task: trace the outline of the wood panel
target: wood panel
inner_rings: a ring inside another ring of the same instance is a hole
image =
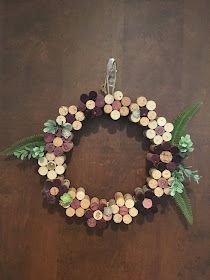
[[[76,103],[80,94],[100,87],[104,79],[106,61],[112,55],[118,60],[118,88],[133,98],[143,94],[156,100],[158,104],[158,112],[171,120],[186,106],[197,100],[204,100],[204,106],[189,126],[189,130],[195,143],[195,151],[186,163],[200,170],[203,177],[200,186],[190,183],[190,194],[194,211],[194,226],[188,227],[171,202],[151,220],[140,217],[130,227],[110,227],[102,233],[97,233],[87,230],[83,223],[67,221],[61,211],[49,212],[43,204],[40,193],[42,183],[38,175],[36,161],[24,162],[13,159],[1,159],[0,164],[0,224],[0,278],[4,280],[23,279],[31,280],[36,279],[54,280],[71,279],[138,279],[185,280],[210,279],[210,222],[210,190],[209,186],[210,146],[209,122],[210,118],[210,85],[209,81],[210,69],[210,2],[206,0],[134,0],[130,1],[98,0],[85,1],[79,0],[18,0],[2,0],[0,5],[1,25],[1,59],[0,130],[1,148],[5,147],[19,138],[40,132],[45,120],[56,116],[58,107],[63,104],[68,105]],[[73,185],[85,186],[91,194],[110,197],[118,190],[131,191],[134,187],[143,185],[145,178],[145,141],[137,127],[124,120],[116,122],[103,118],[89,123],[76,137],[77,143],[68,166],[67,174],[71,179]]]

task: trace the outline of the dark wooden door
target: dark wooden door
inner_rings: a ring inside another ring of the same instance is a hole
[[[2,0],[0,5],[1,25],[1,62],[0,129],[1,149],[20,138],[41,132],[44,121],[50,118],[55,118],[59,106],[77,103],[80,94],[92,90],[98,90],[104,81],[107,59],[113,55],[118,63],[118,73],[117,88],[134,98],[142,94],[157,101],[159,113],[172,120],[184,107],[197,100],[203,100],[205,104],[189,126],[189,130],[195,143],[195,151],[186,163],[200,170],[202,177],[200,186],[190,183],[190,195],[194,212],[194,225],[189,228],[171,202],[151,220],[140,217],[129,227],[110,227],[101,234],[87,230],[83,223],[70,222],[58,211],[50,212],[43,206],[40,191],[42,186],[35,161],[25,161],[1,159],[0,164],[0,280],[41,280],[88,279],[183,280],[210,280],[210,189],[209,185],[210,145],[209,125],[210,121],[210,82],[210,2],[206,0],[134,0],[128,1],[94,0],[90,1],[50,0]],[[71,178],[72,185],[85,186],[91,194],[109,198],[116,190],[131,191],[137,186],[141,186],[145,180],[145,142],[139,130],[124,120],[115,122],[103,118],[87,124],[77,138],[77,143],[68,166],[67,177]]]

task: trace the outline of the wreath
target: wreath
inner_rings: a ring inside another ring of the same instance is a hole
[[[118,224],[122,222],[129,225],[138,214],[156,213],[158,209],[158,205],[164,196],[172,197],[189,223],[193,224],[193,218],[190,201],[185,186],[185,179],[193,180],[199,184],[200,177],[197,172],[186,166],[183,161],[193,150],[193,144],[190,135],[186,133],[186,127],[188,123],[198,110],[203,102],[198,102],[187,108],[177,117],[173,123],[168,121],[164,116],[158,116],[156,112],[156,104],[154,100],[149,100],[143,96],[138,97],[134,102],[130,97],[125,95],[120,91],[115,91],[116,75],[116,60],[110,59],[107,65],[107,74],[103,88],[99,92],[91,91],[87,94],[82,94],[78,105],[62,106],[59,109],[59,114],[55,120],[47,120],[44,124],[43,134],[33,136],[22,139],[0,153],[5,156],[15,156],[21,160],[35,158],[38,160],[38,174],[44,177],[47,177],[42,190],[43,199],[50,205],[54,205],[58,204],[65,209],[67,217],[85,217],[88,227],[95,228],[104,229],[110,220]],[[120,191],[116,192],[112,198],[108,200],[103,198],[90,197],[84,187],[72,187],[69,180],[63,176],[66,169],[66,154],[72,151],[74,144],[74,134],[81,129],[86,122],[104,114],[109,115],[111,119],[115,121],[123,117],[128,117],[130,121],[143,127],[143,133],[145,137],[151,144],[147,156],[147,160],[149,164],[148,176],[144,186],[135,188],[133,192],[124,194]]]

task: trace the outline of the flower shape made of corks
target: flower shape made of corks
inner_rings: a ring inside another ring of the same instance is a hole
[[[39,135],[24,139],[13,145],[0,153],[8,156],[12,154],[22,159],[34,157],[38,159],[38,173],[46,179],[42,193],[44,200],[51,205],[59,205],[64,208],[67,217],[85,217],[87,226],[93,228],[103,229],[112,221],[117,224],[122,223],[129,225],[138,214],[145,215],[149,213],[156,213],[161,200],[163,196],[169,196],[173,198],[190,224],[192,221],[192,214],[188,197],[184,185],[185,178],[192,179],[198,183],[200,178],[196,171],[192,171],[190,167],[186,167],[183,163],[183,159],[187,157],[193,150],[193,144],[189,134],[185,135],[186,124],[199,108],[202,104],[199,102],[188,108],[181,114],[177,118],[174,123],[168,122],[165,117],[156,115],[156,102],[148,99],[142,95],[133,101],[127,96],[120,91],[116,91],[112,94],[103,94],[102,92],[90,91],[89,94],[82,94],[78,105],[62,106],[59,109],[59,114],[55,120],[49,120],[44,123],[44,135]],[[137,186],[132,193],[123,193],[119,191],[114,194],[113,198],[107,199],[104,198],[90,197],[83,186],[72,186],[69,180],[63,176],[67,167],[66,163],[66,154],[72,150],[74,146],[73,141],[73,134],[82,128],[84,123],[89,119],[101,116],[102,114],[106,114],[110,116],[112,120],[117,120],[122,117],[126,117],[132,122],[138,126],[143,127],[143,133],[145,137],[150,143],[150,148],[147,154],[147,159],[149,166],[147,179],[143,186]]]

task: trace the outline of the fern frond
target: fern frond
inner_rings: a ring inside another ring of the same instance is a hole
[[[171,143],[176,145],[178,144],[181,137],[185,135],[185,131],[188,123],[197,112],[202,105],[203,103],[199,101],[200,102],[197,102],[191,106],[186,108],[183,112],[178,115],[173,124],[174,124],[174,129],[172,133],[172,136]]]
[[[184,189],[182,193],[176,193],[173,197],[177,205],[180,209],[182,213],[185,217],[189,224],[193,225],[193,216],[192,212],[191,203],[189,198],[185,190]]]
[[[29,149],[30,150],[34,148],[35,147],[39,147],[44,145],[45,144],[44,139],[42,134],[38,135],[36,135],[24,138],[20,140],[13,144],[9,147],[4,150],[0,151],[0,155],[9,156],[13,155],[16,152]]]

